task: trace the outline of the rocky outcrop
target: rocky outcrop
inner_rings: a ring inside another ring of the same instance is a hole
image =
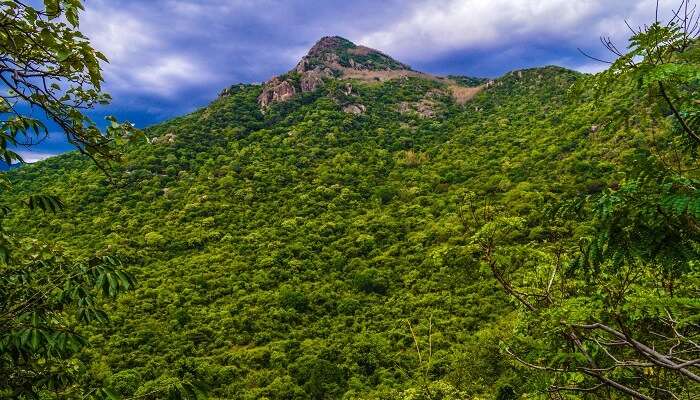
[[[325,37],[318,41],[298,63],[293,70],[288,73],[272,79],[264,84],[262,92],[258,99],[261,108],[265,109],[273,103],[288,100],[298,93],[314,92],[324,84],[324,80],[333,77],[353,76],[354,73],[359,73],[391,71],[411,71],[409,67],[376,50],[363,46],[359,46],[341,37],[334,36],[332,37]]]
[[[366,107],[362,104],[357,103],[359,104],[350,104],[346,105],[343,107],[343,111],[347,113],[358,115],[364,114],[366,111]]]
[[[493,85],[493,81],[487,83],[483,80],[464,77],[454,79],[439,77],[413,70],[407,65],[399,62],[379,51],[368,47],[356,45],[346,39],[336,36],[321,38],[297,64],[294,69],[265,83],[258,99],[259,106],[264,110],[274,103],[288,100],[300,93],[314,92],[324,85],[324,82],[331,78],[375,83],[398,79],[425,79],[447,85],[447,93],[459,104],[465,104],[481,91]],[[434,106],[430,101],[401,106],[402,112],[416,111],[422,117],[431,118],[435,116]],[[344,111],[355,114],[360,114],[366,111],[351,99],[336,99],[337,103],[343,106]]]
[[[323,85],[323,78],[328,76],[322,72],[312,71],[303,74],[300,80],[300,87],[302,92],[312,92],[319,88],[319,87]]]
[[[264,85],[262,93],[258,96],[258,102],[262,108],[267,108],[271,103],[289,100],[297,93],[296,89],[292,83],[286,80],[281,80],[277,77],[269,81]]]
[[[434,118],[437,114],[436,108],[437,106],[436,102],[430,99],[422,99],[421,101],[415,102],[402,102],[398,104],[397,111],[403,114],[407,114],[416,113],[419,117],[424,118]]]
[[[166,133],[165,135],[151,139],[151,143],[157,145],[170,145],[175,143],[177,136],[176,134],[172,133]]]

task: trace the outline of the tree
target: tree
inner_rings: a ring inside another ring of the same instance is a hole
[[[49,135],[45,120],[51,121],[61,128],[69,141],[82,153],[98,161],[111,161],[119,158],[118,145],[126,139],[137,137],[137,131],[128,123],[120,124],[110,116],[106,134],[83,112],[98,105],[110,103],[110,96],[101,91],[102,77],[100,61],[107,61],[106,56],[92,48],[88,39],[78,29],[78,14],[83,7],[80,0],[45,0],[43,10],[22,3],[22,1],[2,1],[0,21],[0,81],[5,89],[0,96],[0,108],[2,135],[0,150],[5,161],[11,163],[22,158],[8,146],[35,145]],[[32,111],[38,111],[43,119],[30,115]]]
[[[2,222],[12,211],[14,204],[5,204],[0,208],[0,377],[0,397],[22,398],[34,396],[40,391],[49,389],[61,397],[82,396],[107,396],[109,391],[95,387],[85,392],[76,384],[84,372],[75,356],[87,343],[75,330],[76,324],[107,320],[106,313],[99,308],[103,298],[111,298],[133,287],[133,278],[123,271],[117,258],[108,251],[86,259],[72,259],[59,249],[36,238],[21,237],[6,229]],[[85,111],[111,100],[101,89],[102,78],[100,61],[107,61],[104,55],[92,48],[89,41],[78,29],[78,14],[83,8],[80,0],[44,0],[42,9],[15,0],[0,2],[0,82],[4,88],[0,94],[0,155],[7,164],[24,161],[15,151],[16,146],[34,146],[49,136],[48,124],[55,124],[63,131],[68,141],[105,171],[110,162],[119,161],[119,148],[127,141],[138,137],[138,131],[129,123],[120,124],[111,116],[105,133],[101,132],[97,124],[86,115]],[[49,213],[59,212],[63,205],[56,196],[34,193],[22,205]],[[2,176],[3,191],[12,189]]]
[[[700,389],[700,334],[698,296],[698,261],[700,257],[700,181],[698,173],[700,61],[696,5],[684,0],[668,23],[655,22],[648,26],[633,29],[627,53],[623,53],[606,37],[602,42],[617,58],[606,71],[581,82],[575,91],[584,101],[597,100],[598,122],[604,131],[636,145],[630,163],[619,168],[626,178],[606,189],[599,196],[554,207],[550,215],[549,240],[526,244],[518,234],[524,222],[486,205],[468,207],[478,229],[471,234],[475,250],[506,292],[521,304],[522,320],[519,339],[504,350],[521,364],[546,374],[549,392],[561,398],[563,392],[592,397],[605,392],[609,398],[621,394],[637,399],[670,399],[689,398]],[[590,233],[574,235],[570,222],[580,217]]]
[[[15,238],[4,233],[3,238],[12,240],[13,256],[2,264],[0,282],[0,374],[4,377],[0,384],[0,398],[25,398],[48,388],[63,397],[73,397],[82,393],[82,388],[76,385],[86,373],[76,355],[88,342],[75,331],[75,323],[107,322],[107,314],[99,307],[103,298],[113,298],[120,293],[133,287],[133,278],[121,270],[121,263],[112,256],[101,254],[89,259],[77,260],[69,258],[59,250],[37,240]],[[86,395],[96,396],[110,394],[106,389],[92,386]]]

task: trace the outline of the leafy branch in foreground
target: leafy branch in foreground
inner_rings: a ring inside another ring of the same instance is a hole
[[[5,378],[0,385],[0,397],[20,398],[33,396],[38,389],[49,389],[63,396],[77,395],[81,390],[75,386],[86,370],[74,356],[87,344],[85,339],[75,331],[76,324],[97,322],[104,323],[109,319],[100,306],[102,298],[112,298],[125,291],[131,289],[134,283],[130,275],[120,270],[121,265],[117,259],[106,255],[78,261],[72,260],[50,246],[35,240],[20,240],[15,243],[14,259],[0,265],[0,373]],[[107,393],[103,388],[98,393]]]
[[[109,319],[100,306],[103,301],[133,288],[134,280],[130,275],[122,270],[121,262],[115,257],[104,254],[81,260],[71,258],[55,247],[36,239],[18,237],[6,229],[3,223],[11,211],[6,205],[0,215],[0,373],[4,378],[0,383],[0,398],[31,398],[42,390],[51,390],[61,397],[74,397],[83,392],[77,384],[83,377],[85,369],[75,356],[88,342],[75,331],[77,324],[106,323]],[[25,204],[29,209],[50,213],[57,213],[65,207],[57,197],[48,195],[31,195]],[[87,398],[112,396],[106,388],[94,387],[88,393]]]
[[[628,52],[623,53],[608,39],[602,39],[605,46],[618,57],[607,71],[580,82],[575,92],[587,99],[591,95],[598,100],[598,117],[609,133],[634,143],[632,158],[622,169],[625,179],[584,202],[588,233],[567,232],[539,243],[529,243],[518,233],[518,220],[501,213],[473,211],[473,226],[481,227],[471,235],[481,258],[490,268],[504,290],[522,305],[520,335],[506,351],[521,364],[548,375],[548,391],[560,397],[566,392],[585,397],[604,395],[614,398],[619,394],[643,400],[693,398],[700,389],[700,305],[697,300],[700,271],[700,199],[697,148],[700,143],[698,117],[698,89],[700,85],[700,55],[697,44],[698,24],[694,4],[684,0],[667,25],[656,21],[651,25],[632,30]],[[550,230],[558,231],[574,218],[571,207],[560,207],[550,214]]]
[[[101,302],[133,287],[133,278],[122,270],[120,262],[111,256],[99,255],[83,260],[72,259],[58,249],[37,239],[18,237],[2,224],[12,209],[11,205],[2,205],[0,212],[0,398],[19,398],[34,397],[40,392],[49,390],[59,397],[111,397],[111,393],[90,383],[91,388],[84,391],[80,381],[85,379],[85,371],[76,355],[87,343],[75,330],[78,324],[107,321],[107,316],[100,306]],[[18,0],[0,0],[0,100],[0,157],[7,164],[24,161],[16,151],[20,147],[31,148],[49,137],[49,126],[55,125],[62,131],[67,140],[105,172],[109,164],[120,159],[120,146],[141,136],[131,123],[120,123],[112,117],[107,118],[109,124],[104,133],[86,113],[90,108],[110,103],[111,97],[102,91],[103,78],[100,61],[107,62],[106,56],[92,48],[89,40],[78,30],[79,12],[83,9],[82,0],[43,0],[43,9]],[[56,213],[63,209],[63,203],[55,196],[31,192],[26,200],[17,202],[33,210]],[[11,185],[2,177],[3,191],[9,192]]]
[[[86,115],[85,111],[110,102],[110,96],[100,90],[103,79],[100,61],[108,62],[105,56],[92,48],[88,39],[78,29],[78,13],[83,7],[80,0],[45,0],[43,9],[38,9],[19,1],[3,1],[0,5],[0,82],[4,88],[0,95],[0,151],[4,160],[9,164],[23,159],[12,149],[18,146],[31,146],[40,143],[48,137],[49,132],[45,120],[54,123],[65,133],[67,140],[82,153],[102,163],[119,159],[118,145],[139,136],[139,132],[129,123],[118,123],[113,117],[108,117],[109,125],[104,135],[95,122]]]
[[[700,70],[698,66],[700,47],[697,40],[700,33],[700,15],[697,11],[697,5],[690,0],[683,0],[668,22],[663,23],[658,20],[658,2],[657,7],[657,18],[651,25],[634,28],[628,24],[631,34],[627,51],[623,52],[607,37],[600,38],[603,45],[616,59],[610,62],[591,57],[596,60],[609,64],[609,68],[592,79],[580,82],[575,89],[580,94],[591,92],[598,98],[602,98],[615,90],[620,101],[602,107],[599,117],[606,126],[612,129],[635,127],[641,128],[642,124],[647,128],[652,128],[670,116],[675,129],[685,145],[695,149],[700,143],[700,104],[698,100],[700,85]]]
[[[478,227],[470,232],[474,254],[478,255],[505,291],[520,305],[520,320],[516,335],[504,350],[520,364],[546,374],[546,389],[552,393],[575,392],[592,394],[613,390],[638,399],[660,399],[693,393],[699,381],[697,368],[700,364],[700,334],[697,323],[697,280],[690,271],[670,290],[658,263],[616,253],[603,256],[601,263],[591,269],[581,267],[578,257],[582,257],[571,239],[572,235],[561,225],[555,226],[549,240],[531,243],[523,238],[524,221],[487,206],[470,205],[470,214],[475,217],[471,226]],[[583,242],[584,257],[595,245]]]

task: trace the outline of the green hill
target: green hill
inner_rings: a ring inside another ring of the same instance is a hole
[[[120,254],[138,280],[138,289],[107,306],[112,323],[108,327],[92,326],[83,330],[93,347],[81,357],[90,367],[90,379],[105,382],[125,397],[146,395],[173,381],[186,380],[206,386],[212,398],[249,399],[375,399],[418,398],[417,389],[429,384],[436,398],[493,398],[529,392],[536,381],[502,353],[500,342],[512,336],[514,305],[472,254],[460,211],[465,192],[474,191],[526,219],[528,239],[542,239],[548,203],[602,190],[617,178],[611,174],[613,162],[623,156],[624,146],[610,147],[595,137],[587,106],[575,104],[566,93],[581,75],[555,66],[514,72],[490,82],[464,77],[441,79],[418,73],[368,79],[353,75],[322,76],[323,84],[262,107],[258,101],[266,86],[235,84],[203,110],[146,129],[149,142],[131,146],[109,180],[88,160],[70,153],[10,172],[17,197],[29,191],[58,194],[68,207],[57,215],[33,215],[38,225],[22,224],[30,214],[18,211],[9,223],[16,230],[55,241],[76,255],[106,250]],[[453,97],[455,87],[477,86],[480,91],[464,105]],[[360,61],[403,68],[381,53],[363,53]],[[343,69],[357,64],[342,57]]]

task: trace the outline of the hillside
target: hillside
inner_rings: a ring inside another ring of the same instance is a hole
[[[489,80],[469,77],[440,77],[417,71],[381,52],[364,46],[359,46],[343,38],[335,36],[321,38],[298,63],[294,69],[282,75],[273,78],[264,84],[262,91],[257,100],[263,109],[274,103],[287,101],[299,94],[313,92],[324,85],[325,80],[334,79],[367,83],[374,83],[397,79],[417,78],[442,83],[442,88],[460,104],[464,104],[484,88]],[[226,95],[229,90],[225,90],[221,93]],[[354,107],[355,112],[362,109]]]
[[[623,156],[624,147],[610,148],[597,143],[585,105],[574,104],[566,92],[581,75],[555,66],[518,71],[491,81],[465,77],[440,78],[420,73],[380,52],[333,37],[318,43],[295,69],[262,85],[234,85],[205,108],[147,129],[148,142],[128,147],[124,164],[117,166],[110,181],[89,161],[75,154],[63,155],[9,172],[18,196],[31,190],[58,194],[68,207],[56,216],[33,214],[38,226],[22,224],[29,212],[16,212],[9,223],[15,229],[59,243],[75,255],[107,250],[124,258],[139,282],[138,289],[107,306],[112,323],[109,327],[91,326],[83,332],[95,349],[83,355],[93,380],[104,381],[125,397],[148,395],[167,383],[180,380],[202,383],[213,398],[240,399],[378,399],[417,398],[412,393],[428,379],[445,398],[495,398],[512,392],[527,393],[536,380],[501,353],[501,341],[512,335],[514,305],[468,249],[469,242],[459,212],[466,191],[482,194],[526,219],[530,239],[542,237],[546,202],[598,191],[616,178],[609,175],[613,161]],[[427,351],[432,355],[427,369],[424,364]],[[415,339],[424,355],[418,356]]]

